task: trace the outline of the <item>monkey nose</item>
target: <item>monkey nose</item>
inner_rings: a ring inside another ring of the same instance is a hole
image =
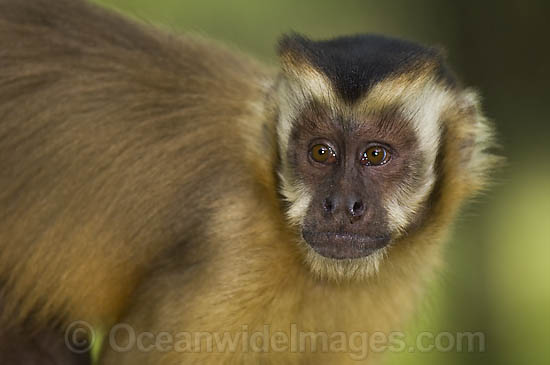
[[[342,196],[333,198],[331,197],[324,199],[323,204],[323,210],[330,216],[334,218],[340,217],[349,219],[350,223],[352,224],[359,220],[364,214],[366,209],[365,205],[361,199],[355,196],[343,197]]]

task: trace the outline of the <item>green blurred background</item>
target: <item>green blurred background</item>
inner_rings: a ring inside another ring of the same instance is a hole
[[[496,174],[494,188],[464,209],[453,239],[446,247],[447,269],[433,284],[417,319],[410,324],[410,334],[426,331],[483,331],[486,335],[486,352],[443,352],[387,354],[387,364],[550,364],[550,124],[548,107],[550,103],[550,6],[548,1],[476,1],[406,0],[388,1],[342,0],[274,1],[96,0],[151,23],[161,24],[173,30],[198,32],[226,42],[269,63],[276,63],[274,47],[280,34],[293,30],[318,38],[354,33],[373,32],[403,37],[447,48],[449,61],[466,85],[476,86],[483,97],[486,114],[496,122],[502,154],[508,158],[508,165]]]

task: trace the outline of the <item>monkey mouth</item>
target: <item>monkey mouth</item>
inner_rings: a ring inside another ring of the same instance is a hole
[[[351,259],[364,257],[368,256],[387,245],[390,241],[390,235],[366,235],[350,233],[302,231],[302,235],[307,244],[317,253],[325,257],[333,259]]]

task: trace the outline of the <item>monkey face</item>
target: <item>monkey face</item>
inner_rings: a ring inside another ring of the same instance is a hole
[[[402,95],[394,90],[399,90],[394,80],[381,83],[370,92],[363,101],[353,105],[332,103],[333,97],[314,96],[306,102],[283,109],[279,133],[282,155],[280,171],[282,193],[288,203],[287,217],[298,228],[306,261],[316,274],[333,278],[367,277],[376,272],[383,258],[389,254],[390,247],[422,224],[430,204],[438,177],[436,162],[441,145],[441,121],[448,106],[446,89],[423,79],[404,82],[403,90],[416,90]],[[285,119],[290,127],[285,129]]]
[[[391,224],[390,206],[387,202],[396,194],[404,190],[419,191],[424,180],[426,158],[418,149],[418,141],[414,133],[395,111],[391,110],[383,113],[367,115],[333,113],[320,103],[310,103],[298,117],[291,134],[287,157],[296,180],[310,193],[310,200],[301,223],[301,233],[304,240],[317,254],[330,259],[354,259],[368,256],[389,244],[399,233],[399,228]]]
[[[282,40],[280,52],[283,73],[277,88],[278,121],[277,132],[281,159],[279,169],[282,195],[288,204],[287,215],[289,222],[298,228],[306,261],[315,273],[332,278],[365,277],[378,270],[379,263],[403,237],[422,226],[428,211],[438,198],[435,187],[442,174],[437,164],[445,147],[445,130],[447,121],[466,111],[472,103],[459,90],[437,51],[407,42],[374,36],[343,38],[335,41],[317,42],[293,36]],[[471,155],[465,151],[463,161],[469,161]]]

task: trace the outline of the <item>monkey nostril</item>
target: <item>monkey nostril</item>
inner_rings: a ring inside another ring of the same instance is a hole
[[[359,220],[362,216],[364,212],[364,206],[362,202],[363,201],[355,201],[351,207],[349,207],[349,209],[348,214],[350,223],[352,224]]]
[[[363,214],[364,210],[364,206],[362,202],[363,201],[356,201],[353,205],[351,210],[352,216],[356,217],[360,217]]]
[[[323,201],[323,207],[325,211],[331,213],[333,210],[333,204],[331,199],[327,198]]]

